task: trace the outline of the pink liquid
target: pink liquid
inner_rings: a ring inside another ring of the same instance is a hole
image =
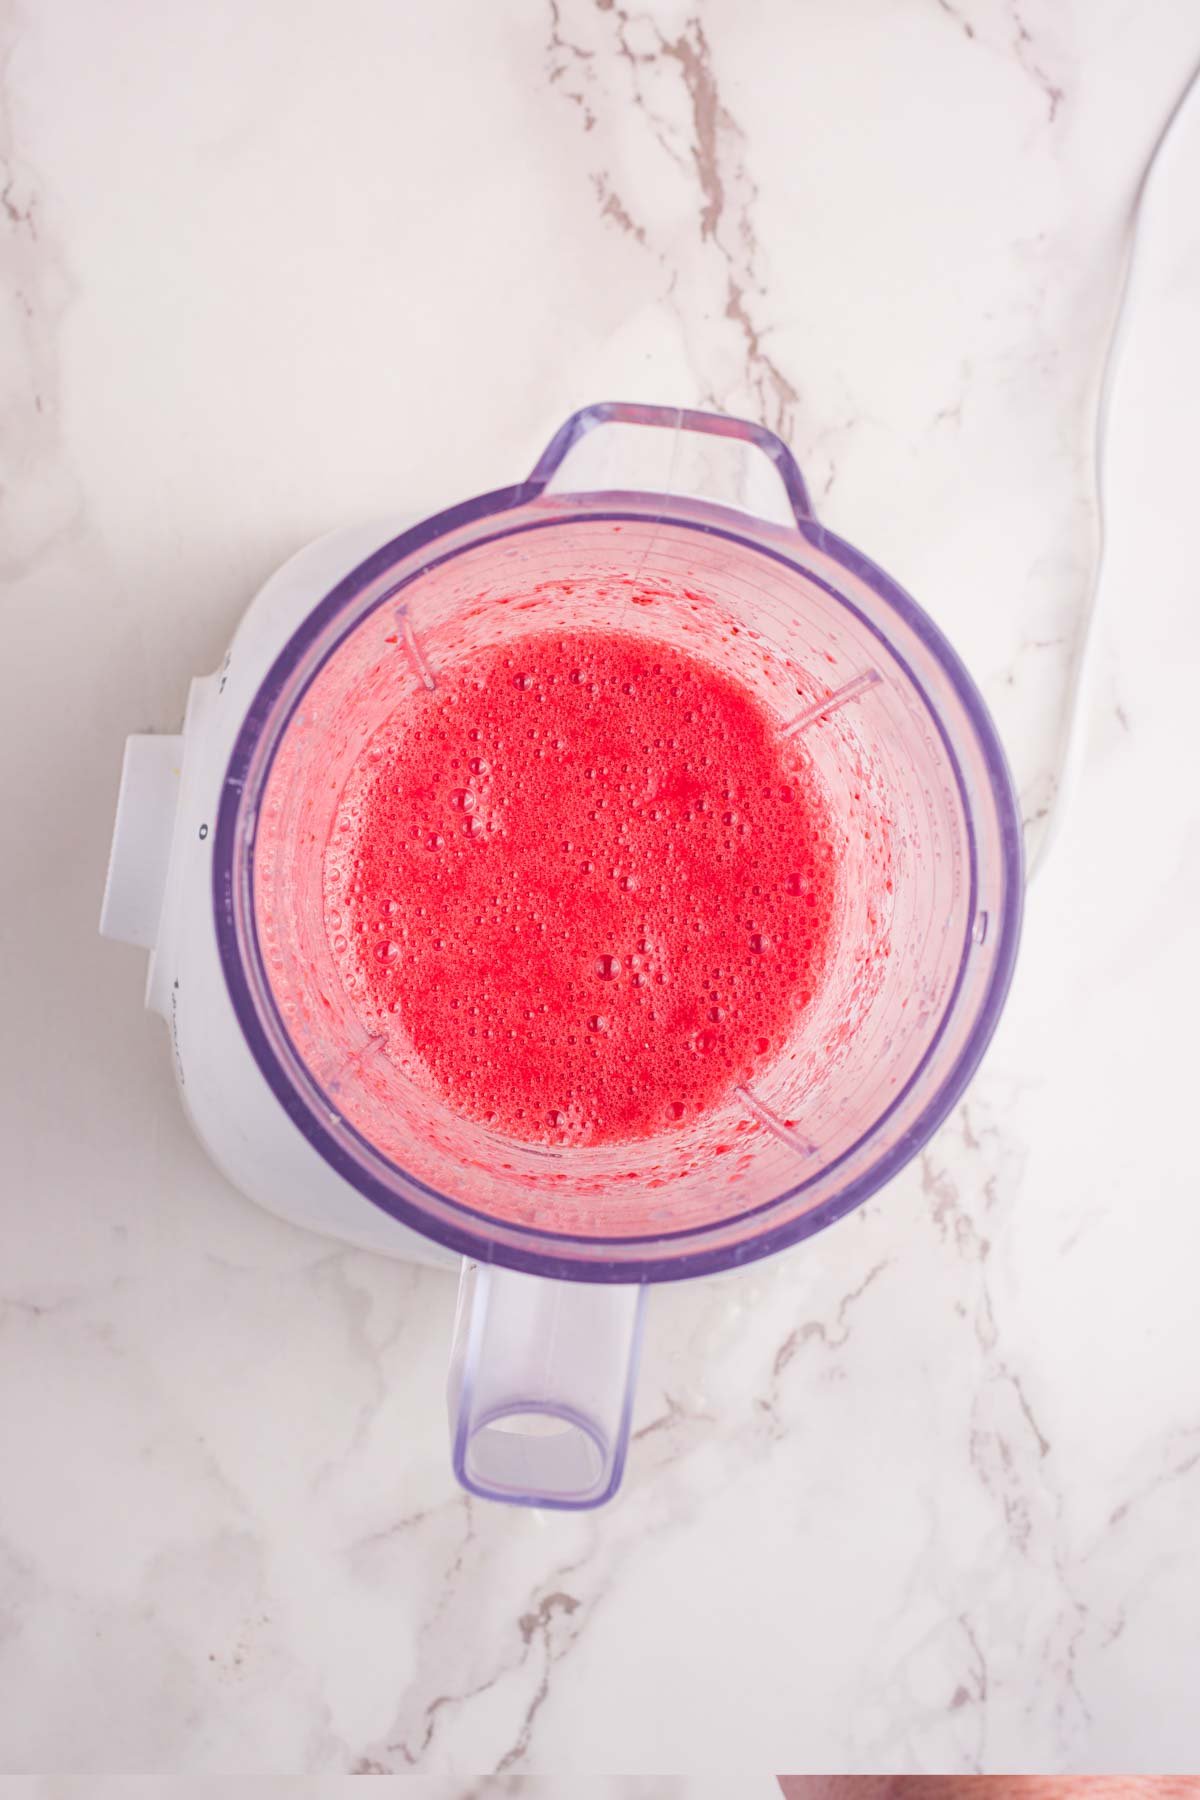
[[[836,879],[828,809],[813,769],[746,688],[695,656],[615,630],[542,633],[467,657],[390,718],[358,761],[344,796],[352,842],[325,859],[329,939],[374,1031],[419,1061],[456,1113],[524,1142],[560,1144],[632,1141],[682,1127],[755,1078],[784,1045],[823,981],[834,938]]]

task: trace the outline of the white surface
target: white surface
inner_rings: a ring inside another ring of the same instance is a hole
[[[101,934],[123,943],[151,950],[156,944],[178,807],[183,748],[182,736],[138,734],[126,739],[112,842],[100,918]]]
[[[996,707],[1034,835],[1051,800],[1092,540],[1088,415],[1139,163],[1200,48],[1200,15],[1173,0],[1062,9],[1045,0],[718,1],[704,9],[494,5],[162,5],[43,0],[4,13],[3,448],[5,598],[3,1200],[0,1210],[0,1767],[16,1772],[423,1773],[429,1794],[511,1794],[524,1771],[557,1796],[579,1774],[677,1772],[680,1794],[774,1769],[1193,1768],[1200,1757],[1196,1204],[1192,1126],[1200,852],[1193,788],[1197,619],[1192,544],[1200,248],[1190,187],[1177,190],[1171,248],[1150,266],[1116,402],[1108,604],[1097,643],[1081,787],[1034,895],[1012,1006],[966,1106],[889,1193],[803,1251],[720,1283],[653,1296],[636,1439],[621,1503],[589,1518],[528,1517],[465,1502],[448,1475],[442,1395],[453,1282],[316,1240],[248,1207],[208,1164],[180,1117],[161,1023],[141,1014],[141,957],[94,934],[124,735],[177,728],[189,676],[214,665],[249,593],[288,552],[326,528],[399,509],[418,513],[521,473],[567,410],[600,396],[715,404],[760,416],[791,439],[825,519],[879,559],[947,625]]]

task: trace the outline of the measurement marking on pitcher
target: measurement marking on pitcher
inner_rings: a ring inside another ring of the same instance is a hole
[[[519,1146],[523,1155],[558,1161],[562,1154],[561,1148],[556,1146],[543,1146],[528,1142],[524,1142]],[[512,1144],[510,1140],[495,1132],[484,1131],[482,1135],[497,1146],[506,1150],[511,1150]]]
[[[798,716],[783,726],[782,735],[786,737],[797,734],[863,694],[881,681],[880,675],[873,669],[862,672],[841,687],[807,708]]]
[[[406,607],[396,608],[395,618],[400,627],[404,644],[409,654],[415,669],[426,689],[432,691],[436,688],[436,679],[417,639]]]
[[[758,1122],[796,1153],[806,1158],[816,1154],[817,1146],[802,1136],[796,1128],[763,1102],[748,1087],[741,1085],[734,1090]]]
[[[368,1038],[365,1044],[349,1052],[341,1064],[337,1074],[328,1084],[331,1092],[340,1092],[342,1084],[341,1080],[342,1076],[362,1077],[369,1062],[386,1049],[387,1039],[383,1033]]]

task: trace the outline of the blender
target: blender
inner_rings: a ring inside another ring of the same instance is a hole
[[[451,1456],[460,1483],[487,1499],[558,1508],[591,1508],[611,1498],[622,1477],[647,1288],[658,1281],[711,1276],[796,1245],[864,1202],[919,1150],[961,1096],[995,1027],[1015,961],[1023,891],[1019,815],[996,730],[967,671],[932,621],[882,570],[819,523],[788,447],[761,426],[715,414],[608,402],[578,411],[558,430],[527,481],[465,501],[420,523],[340,532],[303,550],[266,583],[241,622],[219,672],[193,684],[182,736],[128,739],[101,930],[151,950],[146,1004],[167,1019],[183,1105],[214,1160],[244,1193],[292,1222],[401,1259],[463,1266],[450,1370]],[[549,1146],[506,1139],[462,1117],[389,1055],[352,1007],[328,939],[320,863],[349,771],[374,729],[464,655],[529,632],[592,625],[703,650],[752,690],[786,734],[801,737],[831,804],[843,889],[837,948],[823,989],[782,1055],[685,1131],[632,1144]],[[887,825],[887,882],[867,845],[869,820]],[[653,608],[625,605],[630,579],[655,597]]]

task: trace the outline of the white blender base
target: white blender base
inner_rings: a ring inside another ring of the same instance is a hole
[[[303,549],[267,581],[243,616],[219,673],[192,682],[182,736],[134,736],[127,741],[101,924],[103,935],[150,950],[146,1006],[166,1019],[171,1032],[177,1081],[187,1116],[214,1163],[243,1194],[279,1217],[306,1229],[404,1260],[452,1269],[461,1259],[392,1219],[336,1173],[316,1154],[270,1090],[246,1043],[232,1007],[219,957],[212,905],[212,844],[221,787],[237,732],[270,665],[299,624],[342,577],[410,523],[402,520],[338,531]]]

